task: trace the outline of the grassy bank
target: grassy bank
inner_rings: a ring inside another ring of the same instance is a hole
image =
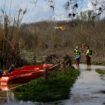
[[[69,68],[64,71],[58,70],[56,70],[51,73],[50,72],[49,79],[47,81],[43,78],[38,79],[34,80],[26,85],[16,89],[14,92],[17,99],[26,101],[28,100],[32,101],[45,102],[53,101],[62,99],[66,99],[69,98],[70,94],[70,90],[74,83],[77,78],[78,74],[79,76],[79,71],[77,70],[71,69]]]

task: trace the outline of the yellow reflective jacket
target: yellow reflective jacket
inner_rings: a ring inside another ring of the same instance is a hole
[[[86,53],[87,56],[91,56],[92,54],[91,55],[91,51],[92,50],[88,49],[87,48]]]
[[[74,50],[75,55],[80,55],[81,54],[79,50],[77,49]]]

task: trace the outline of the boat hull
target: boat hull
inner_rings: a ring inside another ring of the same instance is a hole
[[[47,68],[49,72],[51,69],[50,68],[54,65],[50,64],[41,64],[43,65],[38,65],[26,66],[19,68],[16,69],[10,73],[8,73],[4,75],[0,78],[0,84],[2,85],[6,85],[10,83],[25,83],[37,78],[41,77],[42,75],[43,77],[46,71]]]

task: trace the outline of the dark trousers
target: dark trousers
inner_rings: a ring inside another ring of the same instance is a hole
[[[76,59],[76,65],[79,65],[80,63],[80,58]]]
[[[86,61],[87,65],[91,65],[91,57],[87,55],[86,57]]]

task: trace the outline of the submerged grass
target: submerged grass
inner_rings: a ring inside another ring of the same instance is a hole
[[[100,73],[100,78],[105,81],[105,70],[103,70],[97,69],[96,71],[99,75]]]
[[[105,70],[96,69],[98,70],[95,71],[101,75],[101,76],[105,75]]]
[[[74,69],[69,68],[63,71],[59,70],[55,70],[50,73],[49,78],[48,80],[43,79],[45,78],[40,78],[32,81],[26,85],[25,85],[14,90],[15,95],[17,99],[26,101],[28,100],[32,101],[45,102],[53,101],[62,99],[66,99],[69,98],[70,94],[70,90],[73,85],[79,74],[79,70],[76,70]]]

